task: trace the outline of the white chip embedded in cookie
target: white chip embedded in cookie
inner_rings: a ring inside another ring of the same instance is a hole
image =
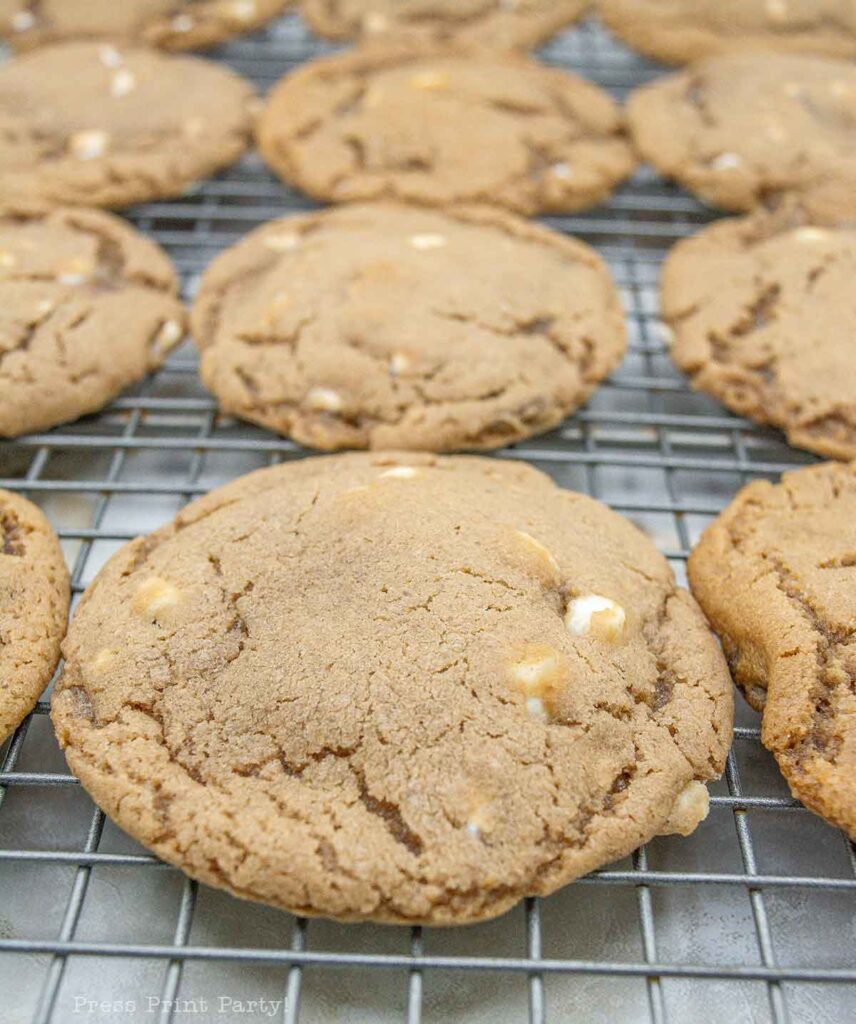
[[[649,541],[630,523],[593,500],[561,490],[530,466],[507,461],[389,453],[310,458],[256,472],[193,503],[173,523],[121,550],[98,576],[79,607],[64,647],[65,669],[53,699],[53,723],[72,769],[105,812],[159,856],[212,885],[301,914],[402,923],[462,924],[494,917],[528,895],[545,895],[661,833],[689,833],[706,811],[705,782],[720,773],[730,741],[733,692],[722,655],[699,610]],[[571,635],[564,622],[567,594],[606,594],[628,611],[621,644]]]

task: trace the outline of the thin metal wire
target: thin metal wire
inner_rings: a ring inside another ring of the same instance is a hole
[[[172,1022],[188,964],[267,964],[282,972],[284,1024],[299,1024],[301,1006],[311,996],[305,968],[393,969],[406,975],[404,1021],[419,1024],[426,1015],[426,976],[431,972],[504,973],[525,982],[529,1024],[551,1024],[551,977],[629,979],[646,984],[648,1018],[662,1024],[670,1017],[668,980],[697,985],[713,982],[752,983],[765,987],[773,1024],[787,1024],[791,985],[856,985],[856,968],[810,961],[782,964],[776,954],[775,927],[768,904],[789,893],[832,894],[856,907],[856,851],[846,843],[843,871],[834,873],[819,860],[796,871],[767,871],[750,824],[787,813],[795,828],[812,820],[809,812],[782,790],[745,790],[737,765],[761,743],[757,725],[740,725],[728,765],[727,790],[711,797],[714,814],[733,820],[740,865],[730,870],[674,870],[659,865],[654,844],[637,852],[630,863],[598,871],[577,882],[581,889],[635,889],[636,919],[625,924],[640,935],[640,957],[544,956],[547,913],[541,900],[526,900],[521,956],[504,956],[492,949],[456,956],[430,954],[421,928],[410,930],[408,951],[394,954],[329,950],[310,942],[307,922],[300,917],[279,949],[196,941],[197,885],[184,881],[171,940],[163,944],[118,941],[112,933],[93,941],[77,938],[81,915],[99,897],[90,882],[94,872],[108,867],[117,871],[120,885],[132,886],[140,871],[172,871],[150,854],[101,851],[104,815],[93,809],[80,849],[59,849],[51,844],[0,849],[0,871],[15,873],[41,865],[73,869],[70,890],[55,893],[64,913],[53,938],[0,936],[0,953],[45,957],[47,967],[32,1020],[44,1024],[64,1020],[60,1006],[68,958],[114,957],[162,966],[160,1024]],[[644,170],[608,204],[592,213],[546,218],[552,228],[581,236],[601,250],[625,293],[632,336],[628,361],[597,393],[590,405],[553,433],[497,455],[525,459],[644,523],[658,516],[660,548],[678,567],[686,560],[697,525],[721,510],[742,482],[758,476],[773,476],[812,460],[786,446],[776,433],[729,415],[714,402],[691,394],[666,357],[656,311],[656,273],[667,247],[712,219],[710,211]],[[103,545],[120,544],[139,533],[138,523],[112,513],[151,501],[178,506],[236,472],[221,467],[271,464],[303,455],[293,442],[222,417],[197,382],[197,359],[184,347],[157,373],[93,418],[0,445],[0,486],[25,493],[52,509],[61,539],[76,551],[73,573],[74,594],[82,592]],[[156,202],[132,211],[131,220],[171,252],[191,297],[201,272],[216,254],[262,221],[311,207],[268,174],[254,156],[175,202]],[[690,888],[714,902],[724,890],[743,892],[751,912],[758,963],[683,962],[669,953],[654,894]],[[578,70],[621,95],[657,72],[588,26],[553,41],[543,53],[548,62]],[[291,67],[329,48],[304,34],[291,18],[269,34],[235,42],[221,56],[265,88]],[[35,801],[44,791],[79,792],[77,780],[63,770],[43,770],[25,757],[36,731],[30,726],[49,711],[44,699],[6,744],[0,760],[0,827],[6,813],[5,794]],[[138,461],[156,457],[180,468],[141,473]],[[88,521],[64,513],[68,502],[84,504]]]

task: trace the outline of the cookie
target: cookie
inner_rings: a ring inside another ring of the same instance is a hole
[[[457,201],[488,203],[526,214],[580,209],[603,200],[633,170],[635,159],[624,135],[622,115],[612,99],[595,86],[569,73],[537,65],[522,57],[392,45],[350,52],[313,62],[284,78],[274,89],[258,124],[257,139],[261,155],[279,176],[316,198],[335,202],[382,198],[410,200],[432,205],[445,205]]]
[[[282,464],[244,477],[188,506],[172,524],[123,548],[106,566],[84,596],[64,646],[65,668],[53,700],[53,722],[71,768],[102,809],[156,854],[208,884],[303,915],[403,923],[453,924],[492,918],[528,895],[547,893],[661,833],[690,833],[708,810],[704,782],[720,774],[731,736],[732,688],[721,652],[690,595],[676,587],[669,565],[634,526],[594,500],[558,489],[549,478],[523,464],[470,458],[352,454]]]
[[[303,0],[302,13],[311,27],[320,34],[333,40],[361,38],[372,40],[403,39],[482,46],[500,50],[526,50],[535,47],[563,28],[578,20],[589,8],[589,0],[453,0],[309,0]]]
[[[33,708],[52,676],[60,658],[60,645],[65,632],[70,596],[69,576],[58,540],[43,513],[25,498],[0,489],[0,743],[7,738]]]
[[[178,283],[171,263],[160,249],[119,218],[102,211],[73,208],[0,210],[0,436],[11,437],[60,424],[101,408],[126,387],[157,367],[184,335],[185,312],[177,296]]]
[[[621,360],[625,347],[624,313],[607,268],[592,248],[489,207],[441,211],[388,204],[357,204],[274,222],[258,229],[213,262],[203,279],[194,309],[193,332],[202,354],[200,374],[225,411],[268,427],[315,448],[416,448],[434,451],[494,448],[548,429],[562,421]]]
[[[804,223],[794,210],[783,209],[775,213],[721,221],[677,245],[670,254],[661,277],[663,317],[674,333],[671,353],[677,365],[689,375],[693,386],[711,394],[737,413],[784,430],[790,443],[838,459],[856,459],[856,382],[853,377],[856,308],[851,300],[856,272],[856,228],[816,226]]]
[[[691,587],[720,636],[736,681],[752,706],[762,713],[762,741],[773,753],[796,799],[856,840],[856,464],[827,463],[785,474],[780,485],[758,480],[745,488],[706,532],[689,561]]]
[[[249,145],[253,96],[251,86],[226,68],[196,58],[167,56],[152,50],[86,42],[71,42],[41,49],[0,65],[0,127],[5,141],[0,153],[0,205],[23,200],[93,206],[121,207],[148,200],[181,195],[196,181],[234,162]]]
[[[711,203],[728,209],[748,210],[761,204],[772,205],[783,196],[794,195],[814,216],[826,220],[844,220],[856,217],[856,153],[852,145],[852,128],[856,115],[856,68],[849,62],[805,56],[763,53],[716,56],[636,91],[628,103],[628,118],[639,150],[657,169]]]
[[[180,3],[173,0],[33,0],[0,0],[0,36],[20,51],[55,42],[76,39],[119,39],[177,51],[209,47],[259,27],[283,11],[292,0],[196,0]]]
[[[673,64],[683,64],[716,54],[749,50],[769,50],[813,54],[844,58],[856,56],[856,4],[851,0],[599,0],[599,14],[611,31],[631,48],[657,60]]]

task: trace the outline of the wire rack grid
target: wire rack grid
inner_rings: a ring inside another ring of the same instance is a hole
[[[47,697],[0,751],[0,1024],[88,1021],[179,1021],[390,1022],[394,1021],[551,1022],[839,1022],[856,1017],[856,853],[844,838],[794,801],[759,739],[758,718],[740,701],[736,737],[724,780],[712,787],[712,815],[690,839],[657,839],[626,860],[593,874],[546,901],[532,900],[493,923],[458,930],[404,929],[311,923],[198,886],[145,852],[106,820],[68,772],[49,727]],[[657,315],[656,286],[659,266],[670,244],[711,220],[712,212],[643,170],[604,207],[584,215],[549,219],[552,226],[594,243],[609,261],[625,298],[632,341],[626,362],[583,411],[550,434],[497,454],[529,460],[569,487],[588,492],[629,516],[657,542],[682,580],[687,552],[703,527],[746,481],[811,461],[765,430],[726,414],[714,401],[692,393],[668,360]],[[0,445],[0,486],[23,492],[42,506],[56,525],[71,566],[76,597],[120,544],[167,521],[188,499],[251,469],[303,455],[295,444],[221,416],[198,382],[193,349],[186,345],[159,372],[95,417]],[[132,211],[131,220],[169,251],[182,273],[188,299],[210,259],[257,224],[308,205],[272,178],[254,156],[176,202],[151,204]],[[658,71],[613,43],[597,26],[588,23],[557,38],[540,53],[544,60],[582,73],[620,96]],[[287,69],[328,49],[290,15],[262,34],[228,45],[217,55],[266,89]]]

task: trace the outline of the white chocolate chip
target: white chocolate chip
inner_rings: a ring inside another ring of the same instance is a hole
[[[180,603],[182,596],[181,592],[175,585],[160,577],[151,577],[139,585],[132,602],[133,610],[139,615],[154,622],[160,614],[173,608]]]
[[[527,699],[536,698],[541,701],[565,682],[564,673],[564,665],[559,653],[551,648],[539,647],[533,649],[521,659],[510,664],[508,669],[510,677]]]
[[[14,13],[11,19],[11,26],[14,32],[24,32],[34,27],[36,23],[36,19],[33,13],[29,11],[24,10]]]
[[[547,724],[550,719],[543,701],[543,699],[531,697],[526,699],[526,705],[527,711],[531,717],[535,718]]]
[[[554,164],[550,167],[550,171],[553,176],[562,180],[567,180],[571,178],[573,174],[571,166],[566,162],[562,161]]]
[[[409,243],[412,248],[422,251],[441,248],[447,245],[447,239],[442,234],[435,234],[427,233],[425,234],[417,234],[410,236]]]
[[[115,47],[110,45],[106,45],[99,48],[98,52],[101,63],[106,67],[114,69],[121,68],[124,62],[121,52]]]
[[[601,639],[616,641],[621,638],[625,626],[626,616],[624,609],[611,599],[598,595],[586,595],[572,600],[568,606],[565,616],[565,623],[569,632],[577,636],[585,636],[592,634]]]
[[[690,835],[707,816],[709,812],[709,794],[705,785],[698,781],[692,781],[678,794],[667,819],[661,829],[660,834],[664,835],[679,834],[685,836]]]
[[[672,327],[662,322],[659,326],[660,335],[665,345],[670,347],[674,344],[676,336]]]
[[[158,352],[168,352],[183,336],[184,332],[180,322],[173,320],[168,320],[163,323],[152,343],[152,347]]]
[[[797,242],[807,244],[813,244],[825,242],[830,238],[830,232],[821,228],[811,227],[802,227],[794,230],[794,238]]]
[[[301,244],[301,236],[295,232],[284,232],[269,235],[265,238],[263,243],[266,247],[275,251],[285,252],[297,250]]]
[[[368,33],[379,33],[389,29],[389,20],[387,16],[377,11],[370,11],[363,17],[362,22],[363,30]]]
[[[558,563],[553,555],[543,544],[526,532],[517,530],[516,535],[523,543],[526,548],[534,554],[548,566],[553,573],[559,574],[560,568]]]
[[[0,268],[10,269],[17,265],[17,257],[12,253],[5,250],[0,250]]]
[[[191,31],[194,26],[194,20],[191,16],[184,14],[172,18],[171,27],[175,32],[184,33]]]
[[[343,404],[340,394],[331,388],[323,387],[313,387],[309,391],[306,397],[306,403],[309,408],[315,411],[328,412],[333,413],[341,411]]]
[[[120,98],[130,93],[136,87],[136,79],[134,75],[130,70],[123,68],[116,72],[111,82],[110,90],[113,97]]]
[[[711,161],[711,167],[717,170],[726,170],[735,169],[741,166],[743,162],[741,157],[737,154],[730,152],[726,152],[720,154]]]
[[[396,377],[407,371],[412,365],[412,360],[410,356],[402,352],[397,352],[392,355],[389,364],[389,371],[392,376]]]
[[[451,83],[449,75],[444,73],[433,70],[428,70],[415,74],[410,80],[410,84],[413,88],[430,91],[447,89]]]
[[[387,478],[396,479],[412,479],[418,476],[418,471],[414,467],[406,466],[397,466],[384,471],[378,475],[378,479],[383,479]]]
[[[483,800],[476,802],[466,822],[465,827],[466,832],[474,838],[481,838],[483,832],[490,830],[494,819],[489,803]]]
[[[255,0],[233,0],[229,9],[231,15],[239,21],[248,22],[253,20],[257,13],[257,8]]]
[[[89,257],[74,257],[60,267],[56,277],[58,283],[66,285],[79,285],[89,280],[95,271],[96,267],[94,262]]]
[[[103,156],[108,146],[109,136],[106,132],[97,130],[85,130],[73,134],[69,140],[69,147],[73,155],[79,160],[90,160]]]

